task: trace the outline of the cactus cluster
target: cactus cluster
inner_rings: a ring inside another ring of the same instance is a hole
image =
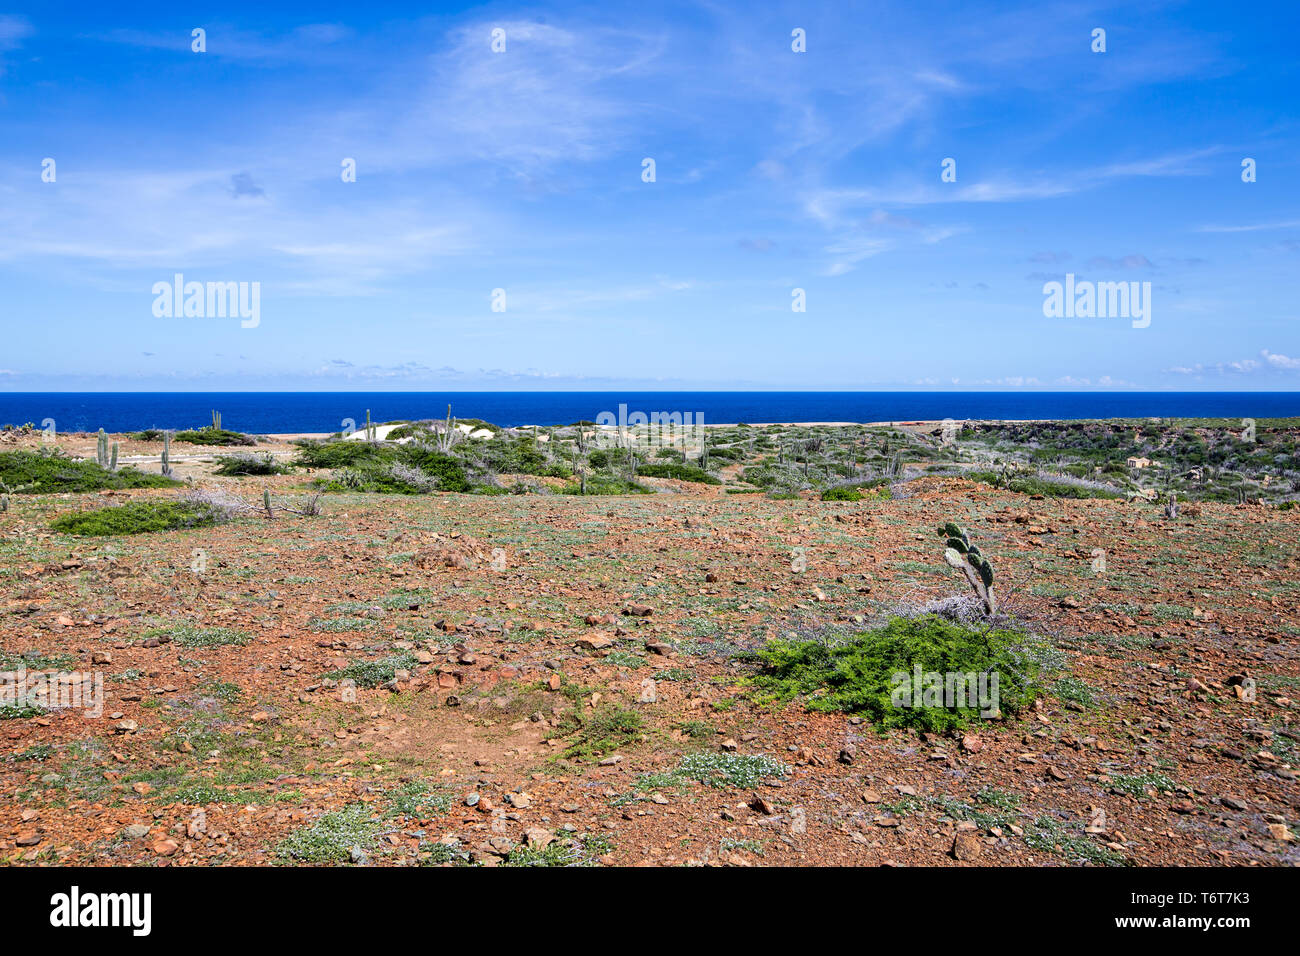
[[[366,421],[364,434],[365,440],[372,443],[377,441],[377,433],[376,426],[372,423],[371,418],[370,410],[366,409]]]
[[[115,442],[110,443],[106,432],[102,428],[98,430],[97,449],[97,464],[102,468],[112,471],[116,470],[119,451],[119,443]]]
[[[211,414],[212,416],[212,422],[211,426],[214,431],[218,431],[222,430],[222,420],[221,413],[216,410],[212,410]]]
[[[939,536],[946,538],[945,561],[953,568],[962,571],[975,594],[983,604],[987,615],[992,616],[998,612],[993,587],[993,569],[978,547],[970,543],[966,531],[951,521],[937,528]]]

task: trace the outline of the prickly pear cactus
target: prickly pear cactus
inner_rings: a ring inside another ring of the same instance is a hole
[[[993,588],[993,569],[976,545],[971,544],[965,530],[951,521],[937,528],[939,536],[946,538],[945,562],[955,569],[962,571],[972,589],[983,604],[987,613],[991,616],[997,613],[996,599]]]

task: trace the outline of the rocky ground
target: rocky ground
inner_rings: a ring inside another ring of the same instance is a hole
[[[49,520],[69,510],[172,494],[161,490],[14,497],[0,520],[0,643],[5,664],[102,677],[103,715],[73,709],[8,713],[0,723],[0,859],[19,864],[267,865],[272,863],[731,865],[1284,865],[1296,863],[1300,595],[1300,511],[1206,502],[1171,520],[1147,502],[1031,498],[948,476],[911,480],[894,500],[778,500],[664,479],[644,479],[661,494],[623,497],[326,495],[321,517],[248,514],[218,528],[85,540],[51,533]],[[1061,652],[1061,668],[1032,715],[985,722],[960,738],[878,731],[857,719],[755,700],[743,654],[771,637],[852,629],[903,603],[960,592],[965,582],[943,562],[936,524],[963,523],[997,566],[1005,599]],[[301,494],[302,475],[223,480],[179,449],[178,473],[259,503],[263,487]],[[157,454],[123,442],[123,456]]]

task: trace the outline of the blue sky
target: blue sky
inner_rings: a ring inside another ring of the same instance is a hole
[[[0,390],[704,388],[1052,388],[1293,389],[1300,386],[1300,8],[1296,3],[651,3],[420,5],[315,3],[296,15],[238,3],[181,13],[163,4],[60,4],[0,11]],[[260,282],[260,324],[244,329],[236,318],[156,318],[152,286],[180,272],[189,280]],[[1152,323],[1141,329],[1122,318],[1044,318],[1044,281],[1150,281]],[[941,183],[941,161],[956,159],[957,182]],[[1241,182],[1244,157],[1257,161],[1257,182]],[[791,312],[792,289],[805,289],[806,313]],[[193,28],[206,30],[206,53],[191,51]],[[345,157],[356,159],[357,182],[340,179]],[[1091,51],[1096,27],[1106,29],[1106,53]],[[56,181],[42,182],[42,159],[55,159]],[[505,289],[506,312],[491,311],[493,289]],[[793,29],[806,31],[806,53],[791,50]],[[655,159],[656,182],[641,181],[644,158]],[[505,52],[492,52],[492,30],[505,30]]]

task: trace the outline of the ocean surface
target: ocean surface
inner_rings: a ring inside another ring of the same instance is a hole
[[[449,402],[456,417],[482,419],[502,426],[567,424],[582,420],[595,421],[603,411],[618,415],[620,405],[627,405],[627,413],[678,412],[701,416],[704,423],[845,421],[856,422],[958,419],[1080,419],[1158,417],[1258,418],[1300,416],[1300,392],[720,392],[384,392],[0,393],[0,425],[53,422],[57,431],[130,431],[151,428],[189,428],[209,425],[213,408],[220,411],[224,428],[254,434],[339,431],[347,418],[362,425],[368,408],[374,422],[445,417]]]

